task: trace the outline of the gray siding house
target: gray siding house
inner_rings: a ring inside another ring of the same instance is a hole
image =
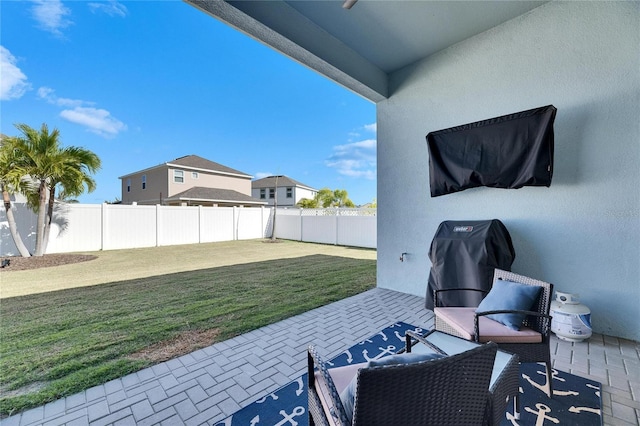
[[[251,176],[245,173],[195,155],[188,155],[159,165],[125,175],[120,177],[122,186],[122,195],[121,199],[123,204],[164,205],[215,206],[221,207],[230,206],[265,206],[267,202],[256,199],[251,196]]]
[[[266,201],[269,206],[273,206],[276,200],[278,207],[294,207],[302,198],[313,199],[318,191],[315,189],[299,182],[286,176],[271,176],[252,181],[252,196],[262,201]]]

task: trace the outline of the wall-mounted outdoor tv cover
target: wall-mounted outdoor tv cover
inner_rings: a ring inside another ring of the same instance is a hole
[[[430,188],[432,197],[439,196],[481,186],[516,189],[525,186],[550,186],[553,170],[554,134],[553,125],[557,109],[552,105],[542,107],[433,132],[426,136],[429,152]]]

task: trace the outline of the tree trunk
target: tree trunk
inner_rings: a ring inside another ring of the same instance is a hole
[[[19,252],[22,257],[30,257],[31,255],[25,245],[20,235],[16,224],[12,206],[9,193],[5,190],[5,186],[2,184],[2,192],[4,205],[8,223],[11,235],[17,248]]]
[[[34,256],[43,256],[45,251],[44,242],[44,233],[46,214],[47,201],[46,197],[48,192],[46,182],[45,180],[41,180],[39,187],[39,205],[37,217],[36,245]]]
[[[276,176],[275,183],[274,207],[273,214],[273,223],[272,230],[271,241],[276,241],[276,217],[277,207],[278,185],[278,176]]]
[[[49,189],[49,197],[47,210],[47,214],[45,218],[45,223],[43,237],[43,254],[45,253],[48,246],[49,237],[50,233],[50,227],[52,222],[53,212],[55,204],[55,185]]]

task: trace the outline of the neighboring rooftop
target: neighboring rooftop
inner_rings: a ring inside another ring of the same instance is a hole
[[[121,178],[144,171],[164,166],[176,167],[176,166],[187,169],[211,171],[226,174],[235,175],[241,177],[251,178],[252,176],[243,172],[206,159],[196,155],[187,155],[149,168],[124,175],[119,178]]]
[[[288,177],[283,175],[278,175],[276,176],[270,176],[252,181],[252,188],[272,188],[276,187],[276,180],[278,187],[286,187],[295,186],[315,191],[315,189],[309,186]]]
[[[227,189],[200,187],[194,187],[182,192],[167,198],[167,201],[205,201],[220,204],[224,204],[228,203],[235,204],[267,205],[267,203],[237,191]]]

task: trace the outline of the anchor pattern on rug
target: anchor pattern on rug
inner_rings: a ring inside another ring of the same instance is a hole
[[[601,414],[600,383],[582,378],[557,370],[553,370],[554,395],[550,400],[546,394],[547,385],[544,365],[534,364],[521,364],[520,388],[521,396],[520,419],[515,419],[511,403],[500,426],[529,426],[578,425],[582,426],[601,425]],[[275,391],[268,393],[214,426],[308,426],[307,395],[307,376],[305,374]],[[362,341],[343,351],[326,364],[333,366],[341,366],[365,362],[372,359],[379,359],[404,347],[406,330],[411,330],[421,334],[428,330],[405,323],[399,322]]]
[[[581,378],[578,382],[575,376],[552,368],[552,376],[554,391],[551,400],[547,396],[548,383],[544,364],[531,364],[521,364],[521,371],[520,390],[521,396],[520,419],[515,417],[511,403],[500,426],[519,426],[530,425],[541,426],[557,424],[568,425],[601,425],[601,417],[600,383]],[[524,397],[529,394],[537,394],[537,402]]]

